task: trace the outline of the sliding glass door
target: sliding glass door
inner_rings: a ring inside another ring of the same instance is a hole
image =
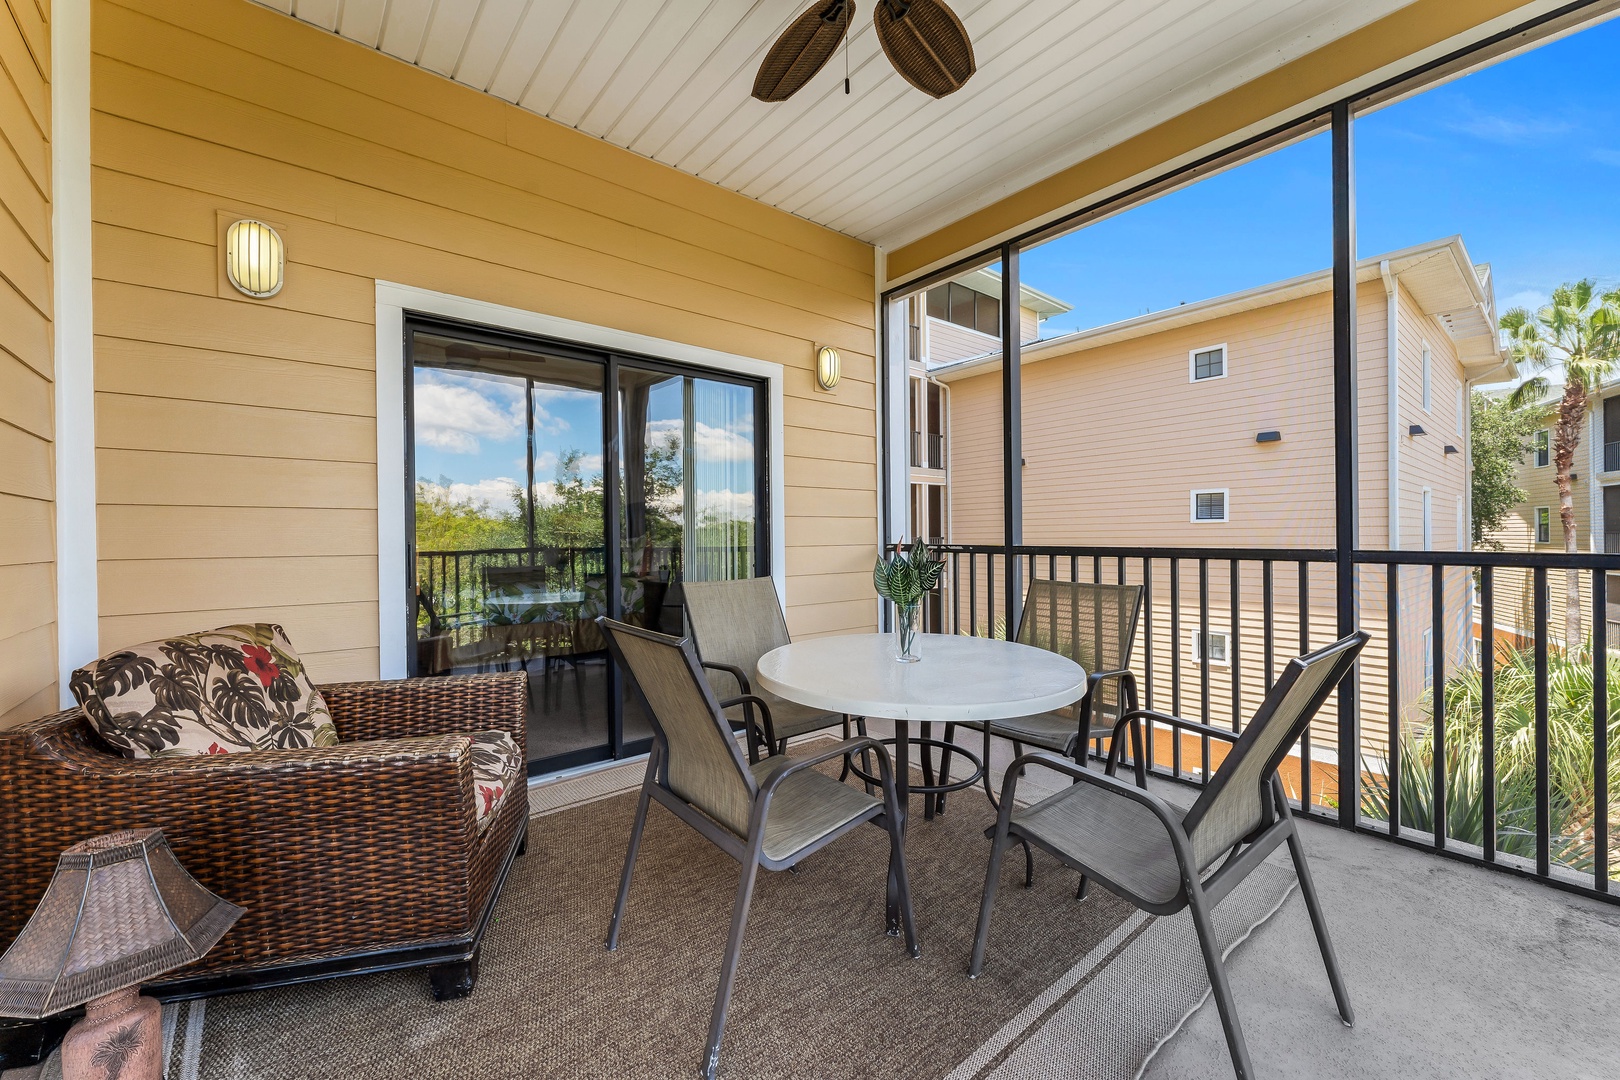
[[[677,635],[685,633],[680,583],[768,574],[766,504],[765,393],[757,381],[479,329],[413,320],[406,325],[411,374],[408,395],[414,593],[412,674],[426,676],[521,670],[528,676],[530,771],[541,772],[642,752],[651,736],[636,694],[620,685],[595,620],[601,614]]]

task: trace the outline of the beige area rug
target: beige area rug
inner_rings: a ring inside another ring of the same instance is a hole
[[[1076,903],[1075,874],[1038,855],[1035,888],[1021,889],[1022,859],[1009,858],[982,979],[964,977],[989,844],[982,834],[993,818],[983,798],[960,797],[934,822],[914,816],[907,844],[923,957],[913,960],[882,929],[887,836],[865,827],[807,860],[799,874],[762,874],[756,891],[720,1063],[723,1078],[930,1078],[1015,1080],[1056,1076],[1129,1078],[1198,1005],[1209,989],[1186,916],[1151,920],[1100,889]],[[531,789],[530,853],[516,863],[483,947],[480,982],[468,1000],[435,1004],[421,972],[365,976],[165,1007],[169,1080],[327,1080],[334,1077],[619,1078],[697,1076],[737,878],[736,864],[654,804],[617,953],[602,946],[633,813],[639,765]],[[1292,874],[1266,866],[1221,906],[1224,936],[1235,941],[1274,911],[1293,884]]]

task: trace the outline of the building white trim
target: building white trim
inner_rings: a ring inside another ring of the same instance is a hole
[[[770,418],[768,480],[770,489],[771,575],[785,607],[787,602],[785,566],[785,455],[783,443],[784,371],[781,364],[401,284],[377,280],[376,288],[379,653],[380,678],[403,678],[407,670],[411,598],[408,594],[407,539],[405,532],[405,500],[412,483],[403,466],[406,460],[405,393],[407,372],[403,330],[406,313],[421,313],[601,348],[657,357],[713,370],[745,375],[766,380]]]
[[[1191,489],[1189,496],[1189,507],[1190,521],[1195,524],[1206,524],[1225,523],[1230,521],[1230,496],[1229,489],[1206,489]],[[1212,495],[1219,494],[1222,498],[1221,506],[1222,510],[1222,516],[1218,518],[1199,518],[1197,510],[1197,504],[1199,495]]]
[[[74,704],[69,685],[71,672],[99,655],[98,556],[95,456],[94,344],[91,191],[90,0],[56,0],[51,6],[51,144],[54,400],[56,615],[59,704],[66,709]]]
[[[1205,382],[1226,379],[1230,372],[1228,343],[1223,342],[1218,344],[1206,345],[1188,350],[1188,369],[1189,383]],[[1199,377],[1196,372],[1197,357],[1202,354],[1219,350],[1221,357],[1221,374]]]

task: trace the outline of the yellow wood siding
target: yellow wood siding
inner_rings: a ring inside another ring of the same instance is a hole
[[[871,628],[877,610],[864,579],[877,538],[873,249],[262,8],[216,0],[96,0],[93,24],[93,133],[102,648],[251,616],[281,619],[321,680],[378,674],[374,281],[378,278],[775,362],[787,369],[784,444],[789,625],[798,635]],[[257,214],[286,226],[287,286],[268,302],[219,295],[219,214]],[[832,344],[844,354],[843,381],[832,395],[813,390],[813,345]]]
[[[49,143],[49,53],[48,4],[27,0],[5,0],[0,13],[0,595],[6,599],[0,614],[0,728],[10,727],[53,710],[57,703],[54,554],[53,393]]]

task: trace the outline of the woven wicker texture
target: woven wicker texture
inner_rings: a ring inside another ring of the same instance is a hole
[[[687,612],[695,644],[703,661],[724,664],[742,670],[750,681],[750,691],[768,701],[775,734],[781,740],[842,723],[842,717],[780,698],[759,687],[754,677],[760,657],[791,641],[773,581],[764,577],[720,582],[689,582],[684,585]],[[732,674],[711,670],[705,672],[718,697],[724,699],[742,692]],[[727,710],[727,718],[740,723],[745,713],[740,705]]]
[[[232,972],[345,956],[377,949],[469,940],[527,810],[524,798],[509,798],[482,835],[475,824],[469,732],[504,729],[522,749],[526,731],[526,677],[514,673],[330,685],[321,688],[343,741],[337,746],[138,761],[121,758],[99,743],[78,711],[62,712],[0,735],[0,859],[9,871],[0,877],[0,941],[11,941],[27,920],[51,878],[59,852],[91,835],[128,828],[162,826],[180,863],[206,888],[248,910],[216,948],[183,975]]]
[[[815,4],[796,19],[772,46],[756,75],[752,95],[761,101],[772,102],[786,100],[804,86],[830,59],[843,39],[857,6],[848,0],[818,0]]]
[[[873,20],[882,48],[895,68],[911,85],[936,98],[941,98],[957,90],[974,74],[976,67],[971,40],[959,18],[942,0],[877,0]]]

